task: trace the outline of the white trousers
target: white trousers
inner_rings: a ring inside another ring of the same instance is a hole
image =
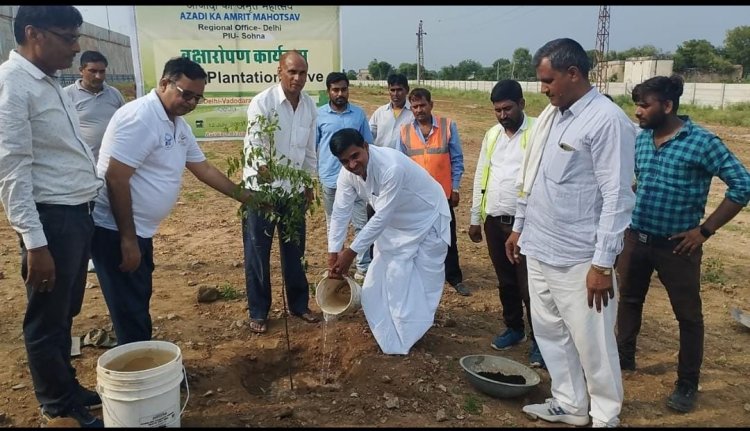
[[[606,423],[618,420],[623,400],[623,386],[614,329],[617,311],[617,295],[609,300],[608,306],[597,312],[595,306],[590,309],[587,302],[586,276],[591,266],[590,262],[567,267],[557,267],[549,265],[527,256],[528,279],[532,321],[535,338],[550,374],[552,395],[565,409],[574,414],[584,414],[590,406],[589,414],[593,418]]]
[[[361,294],[361,304],[371,331],[382,351],[387,354],[408,354],[411,347],[431,328],[444,286],[444,262],[448,246],[438,234],[435,228],[431,228],[420,242],[406,245],[397,249],[387,252],[379,248],[379,241],[375,242],[373,259],[366,275]]]

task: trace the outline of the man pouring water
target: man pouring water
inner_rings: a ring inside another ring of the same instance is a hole
[[[361,304],[371,331],[382,351],[387,354],[408,354],[409,350],[431,327],[442,294],[445,268],[444,262],[450,240],[450,212],[442,187],[419,165],[398,150],[368,145],[356,129],[344,128],[335,133],[330,139],[330,150],[345,168],[338,177],[328,237],[329,263],[329,277],[341,277],[346,274],[354,258],[374,244],[373,257],[362,287]],[[375,215],[367,222],[348,247],[343,247],[356,197],[366,200],[375,210]]]

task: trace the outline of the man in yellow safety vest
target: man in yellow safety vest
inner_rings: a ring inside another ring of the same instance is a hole
[[[502,80],[495,85],[489,97],[498,123],[487,131],[483,140],[477,164],[474,180],[469,236],[474,243],[482,242],[481,224],[483,223],[490,257],[499,282],[499,293],[506,330],[495,338],[490,346],[497,350],[505,350],[526,340],[523,312],[524,304],[532,341],[529,357],[531,366],[544,367],[544,361],[534,340],[531,325],[530,309],[526,265],[525,261],[516,264],[508,260],[503,245],[512,231],[516,206],[517,191],[515,182],[535,118],[527,116],[524,112],[525,102],[520,84],[514,80]]]

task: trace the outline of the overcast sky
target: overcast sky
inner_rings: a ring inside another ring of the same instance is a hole
[[[532,54],[547,41],[560,37],[569,37],[578,41],[586,49],[594,49],[596,41],[599,6],[341,6],[342,58],[345,70],[365,68],[374,59],[386,61],[396,67],[402,63],[417,63],[417,33],[419,20],[423,20],[425,66],[433,71],[469,58],[489,67],[498,58],[510,58],[515,48],[527,47]],[[611,6],[609,49],[618,51],[649,44],[668,52],[674,52],[682,42],[692,39],[706,39],[716,46],[722,46],[728,29],[750,24],[750,6]],[[135,33],[128,18],[132,6],[77,6],[87,22],[131,36]]]

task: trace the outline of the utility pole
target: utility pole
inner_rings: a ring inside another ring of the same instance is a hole
[[[421,84],[423,80],[422,76],[424,67],[424,52],[423,48],[424,46],[423,42],[424,42],[423,36],[427,34],[423,30],[423,21],[420,19],[419,23],[417,35],[417,83]]]
[[[608,89],[607,68],[607,62],[606,58],[608,53],[609,43],[610,13],[609,6],[599,6],[599,12],[595,53],[596,65],[595,74],[597,90],[602,93],[607,93]]]

